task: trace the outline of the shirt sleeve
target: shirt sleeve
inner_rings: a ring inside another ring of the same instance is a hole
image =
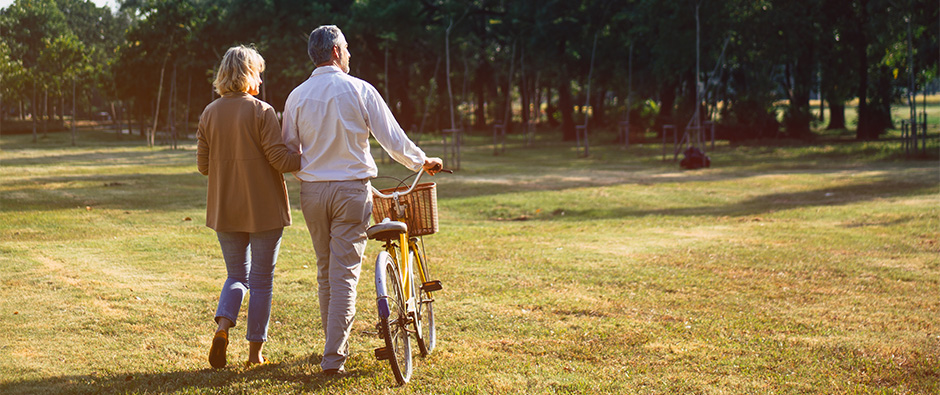
[[[427,158],[425,153],[409,139],[394,117],[386,103],[372,85],[367,85],[364,90],[363,98],[368,124],[374,137],[393,159],[413,171],[418,171],[424,164]]]

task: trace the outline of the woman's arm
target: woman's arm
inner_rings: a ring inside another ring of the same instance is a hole
[[[262,117],[260,127],[260,134],[263,151],[268,161],[274,168],[282,173],[296,171],[300,169],[301,161],[301,156],[300,152],[290,151],[284,143],[281,132],[281,128],[276,116],[275,110],[271,106],[267,105],[263,109]]]
[[[206,134],[205,113],[200,118],[200,119],[197,131],[197,168],[200,173],[207,176],[209,175],[209,146]]]

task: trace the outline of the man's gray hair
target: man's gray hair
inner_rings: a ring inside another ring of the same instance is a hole
[[[308,41],[308,55],[315,65],[319,65],[328,62],[332,59],[332,47],[341,45],[340,40],[343,35],[340,29],[334,25],[324,25],[317,28],[311,32]]]

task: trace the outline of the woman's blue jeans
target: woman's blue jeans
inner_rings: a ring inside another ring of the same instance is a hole
[[[228,274],[227,278],[222,288],[215,319],[217,321],[223,317],[235,324],[245,293],[250,292],[248,308],[246,339],[251,342],[266,342],[271,307],[273,284],[273,276],[283,231],[283,227],[272,230],[254,233],[240,232],[217,232]]]

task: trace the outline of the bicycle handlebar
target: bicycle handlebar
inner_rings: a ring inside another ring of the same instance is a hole
[[[411,193],[418,184],[421,178],[426,171],[423,167],[417,173],[415,179],[407,190],[403,191],[395,191],[390,194],[385,194],[380,191],[376,188],[370,184],[372,191],[375,195],[383,198],[387,198],[396,199],[397,197]],[[454,172],[451,170],[442,168],[438,171],[452,174]]]

